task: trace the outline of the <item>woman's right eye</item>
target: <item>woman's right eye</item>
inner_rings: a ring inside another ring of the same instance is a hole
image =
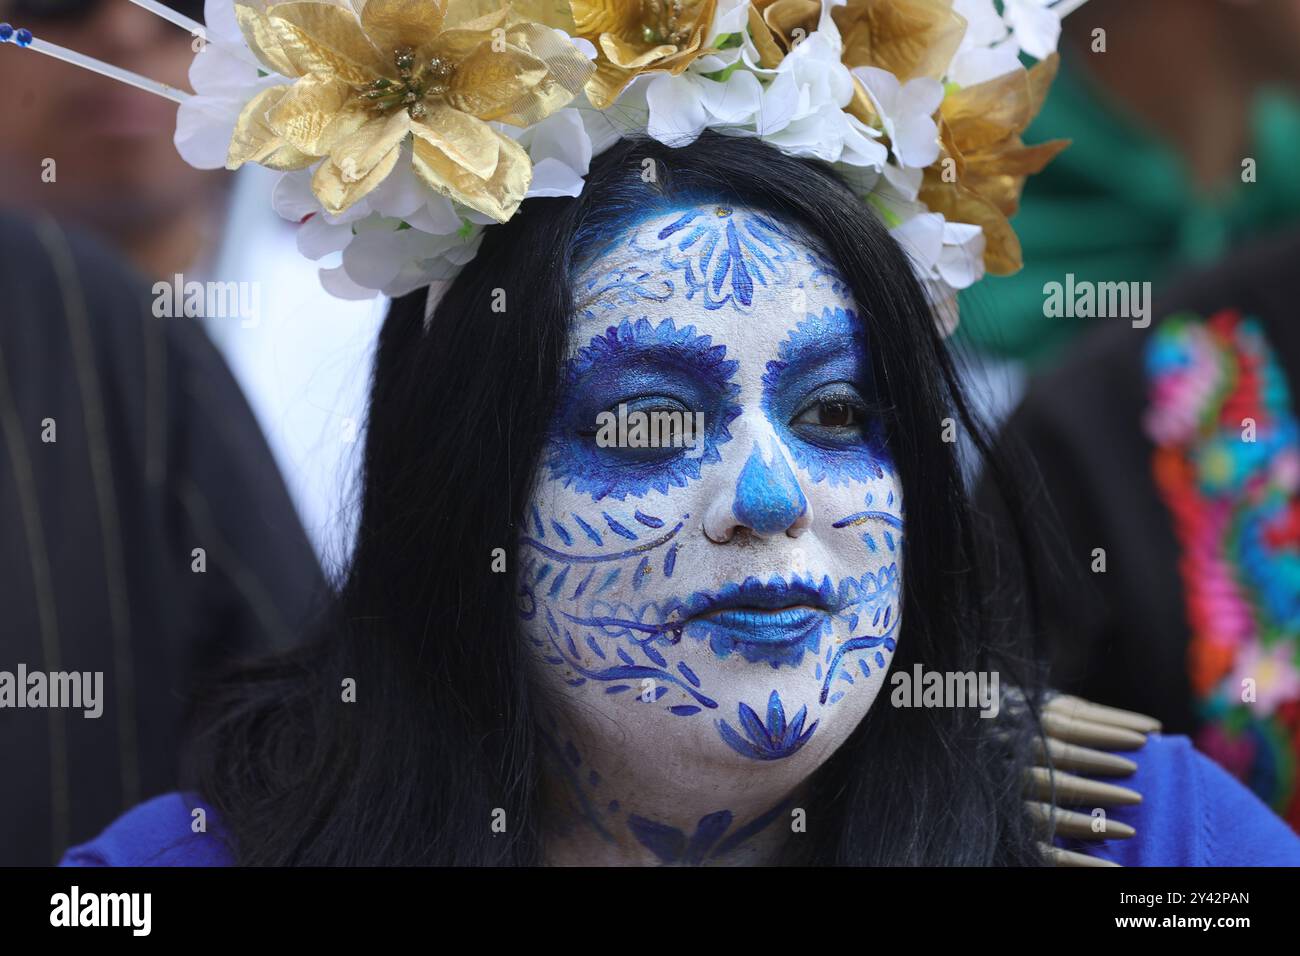
[[[663,395],[641,396],[612,404],[598,412],[584,417],[575,430],[579,436],[602,452],[621,459],[638,462],[670,458],[703,440],[703,415],[695,413],[679,400]]]

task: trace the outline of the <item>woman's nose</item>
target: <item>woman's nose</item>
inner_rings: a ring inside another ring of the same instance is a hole
[[[792,538],[801,535],[812,523],[812,508],[786,455],[775,436],[768,436],[765,442],[753,441],[751,451],[733,482],[722,487],[704,514],[704,530],[707,537],[717,543],[729,542],[739,528],[763,538],[784,533]]]

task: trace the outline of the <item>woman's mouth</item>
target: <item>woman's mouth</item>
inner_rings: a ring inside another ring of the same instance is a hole
[[[781,645],[794,643],[802,639],[810,629],[819,625],[826,612],[804,605],[776,609],[744,607],[724,609],[700,616],[697,620],[705,620],[714,626],[734,632],[738,642]]]
[[[686,624],[688,631],[702,631],[708,634],[715,646],[738,645],[775,649],[793,646],[818,633],[831,614],[830,601],[820,590],[799,582],[787,583],[778,580],[765,584],[751,578],[738,585],[727,585],[715,594],[698,593],[688,602]]]

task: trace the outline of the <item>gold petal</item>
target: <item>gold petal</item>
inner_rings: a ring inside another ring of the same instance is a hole
[[[339,215],[371,192],[393,171],[401,154],[400,143],[384,154],[365,176],[359,179],[350,179],[330,158],[324,161],[313,176],[312,185],[313,192],[326,210],[333,215]]]
[[[1025,71],[1016,70],[996,78],[951,92],[945,97],[941,106],[941,115],[952,131],[953,140],[965,154],[1004,140],[1023,131],[1032,117],[1030,110],[1031,98],[1030,85]]]
[[[802,36],[807,36],[816,30],[819,23],[822,6],[819,0],[775,0],[763,9],[763,19],[775,36],[785,44],[787,50],[793,47],[796,30],[803,30]]]
[[[448,0],[443,27],[444,31],[454,29],[491,30],[503,20],[518,3],[510,3],[506,0]]]
[[[970,155],[959,178],[962,183],[993,203],[1006,216],[1013,216],[1018,209],[1021,194],[1027,176],[1040,172],[1047,164],[1069,144],[1069,140],[1056,140],[1030,147],[1023,144],[1017,136],[989,150],[983,150]]]
[[[995,151],[980,151],[969,157],[968,166],[972,173],[978,175],[1007,174],[1022,176],[1039,173],[1057,155],[1070,145],[1070,140],[1054,140],[1032,146],[1026,146],[1016,137]]]
[[[422,180],[437,192],[504,223],[513,215],[524,198],[532,177],[532,166],[526,152],[514,141],[492,130],[498,141],[499,158],[491,179],[479,178],[451,159],[425,138],[418,136],[414,139],[413,169]]]
[[[366,0],[360,16],[361,26],[374,45],[381,51],[395,51],[401,48],[411,48],[421,60],[429,56],[442,29],[446,5],[445,0]]]
[[[245,105],[236,123],[227,155],[227,168],[233,170],[248,162],[256,163],[277,170],[301,169],[315,161],[315,157],[303,153],[281,138],[266,122],[266,113],[277,105],[290,89],[288,85],[272,87],[261,92]]]
[[[346,182],[356,182],[368,176],[374,168],[385,161],[388,153],[400,147],[411,127],[411,118],[405,110],[399,110],[386,117],[371,119],[350,135],[342,139],[329,153],[329,163],[337,167],[340,177]]]
[[[328,77],[334,77],[359,87],[381,76],[396,78],[396,73],[389,56],[381,54],[369,41],[362,30],[360,21],[351,9],[329,3],[296,0],[268,7],[267,16],[285,54],[302,73],[309,72]]]
[[[237,2],[235,9],[236,19],[247,44],[258,59],[268,70],[290,77],[300,76],[302,72],[285,53],[279,39],[262,10],[243,2]]]
[[[619,32],[638,28],[643,14],[640,3],[627,0],[572,0],[571,5],[573,19],[579,35],[589,38],[612,32]]]
[[[641,43],[631,43],[612,33],[604,33],[599,36],[599,47],[611,63],[623,69],[639,70],[656,61],[678,52],[678,46],[671,44],[648,45]]]
[[[536,23],[515,22],[506,29],[506,49],[497,53],[491,43],[484,42],[458,65],[452,80],[451,106],[482,119],[499,121],[522,127],[535,123],[570,103],[594,72],[594,66],[580,51],[549,28]]]
[[[869,94],[860,80],[854,75],[853,80],[853,94],[848,105],[844,106],[845,111],[866,125],[878,129],[881,125],[881,121]]]
[[[575,96],[580,92],[594,71],[594,64],[571,41],[556,34],[555,30],[536,22],[516,20],[507,27],[507,39],[510,44],[526,51],[544,62],[552,80]]]
[[[586,88],[587,95],[594,107],[599,110],[607,109],[612,105],[622,91],[635,76],[635,71],[622,69],[602,58],[597,61],[595,71]]]
[[[443,30],[439,35],[435,48],[436,54],[453,63],[458,63],[469,56],[483,44],[491,44],[494,39],[492,31],[496,29],[504,30],[509,14],[509,9],[502,9],[496,14],[475,20],[461,27]]]
[[[1029,109],[1030,119],[1036,116],[1041,110],[1051,85],[1054,81],[1059,68],[1059,54],[1054,52],[1046,58],[1040,61],[1028,70],[1028,78],[1030,90],[1030,100]]]
[[[572,36],[579,35],[569,0],[515,0],[511,5],[516,14],[523,18],[543,24],[547,26],[560,29]]]
[[[840,30],[843,44],[842,60],[849,67],[874,66],[889,70],[902,82],[921,76],[941,79],[961,43],[966,30],[966,20],[952,9],[952,0],[849,0],[848,4],[832,9],[832,19]]]
[[[370,118],[365,105],[356,98],[351,87],[341,80],[324,78],[310,74],[296,82],[267,114],[267,124],[286,141],[307,154],[321,156],[328,154],[341,138],[351,135]]]
[[[759,65],[764,68],[775,69],[784,58],[784,52],[776,41],[770,29],[755,6],[751,5],[748,12],[750,35],[759,54]]]
[[[572,94],[548,80],[546,64],[531,55],[516,50],[509,53],[493,52],[490,45],[485,44],[457,67],[448,101],[457,110],[483,120],[498,120],[521,126],[530,125],[554,110],[544,108],[548,88],[554,88],[562,98],[555,109],[570,101]]]
[[[488,180],[494,175],[500,154],[499,135],[482,120],[445,105],[431,106],[426,117],[411,124],[411,131],[417,139],[425,141],[458,166],[479,179]]]

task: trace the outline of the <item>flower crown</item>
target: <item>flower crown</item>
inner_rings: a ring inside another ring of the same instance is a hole
[[[1068,141],[1027,146],[1020,136],[1040,109],[1056,70],[1060,19],[1083,0],[884,0],[206,0],[206,27],[150,0],[131,1],[194,33],[197,53],[189,73],[191,95],[0,25],[0,39],[53,55],[178,101],[175,145],[194,167],[236,169],[248,162],[282,171],[271,200],[278,214],[299,224],[298,249],[313,260],[341,252],[340,265],[320,270],[324,286],[338,297],[398,296],[451,275],[474,256],[485,226],[509,220],[527,197],[579,195],[592,158],[624,137],[647,136],[674,148],[694,142],[703,130],[762,139],[785,154],[829,161],[906,249],[936,306],[988,273],[1011,274],[1022,266],[1020,245],[1010,223],[1027,175],[1040,171]],[[1022,52],[1038,62],[1026,69]]]

